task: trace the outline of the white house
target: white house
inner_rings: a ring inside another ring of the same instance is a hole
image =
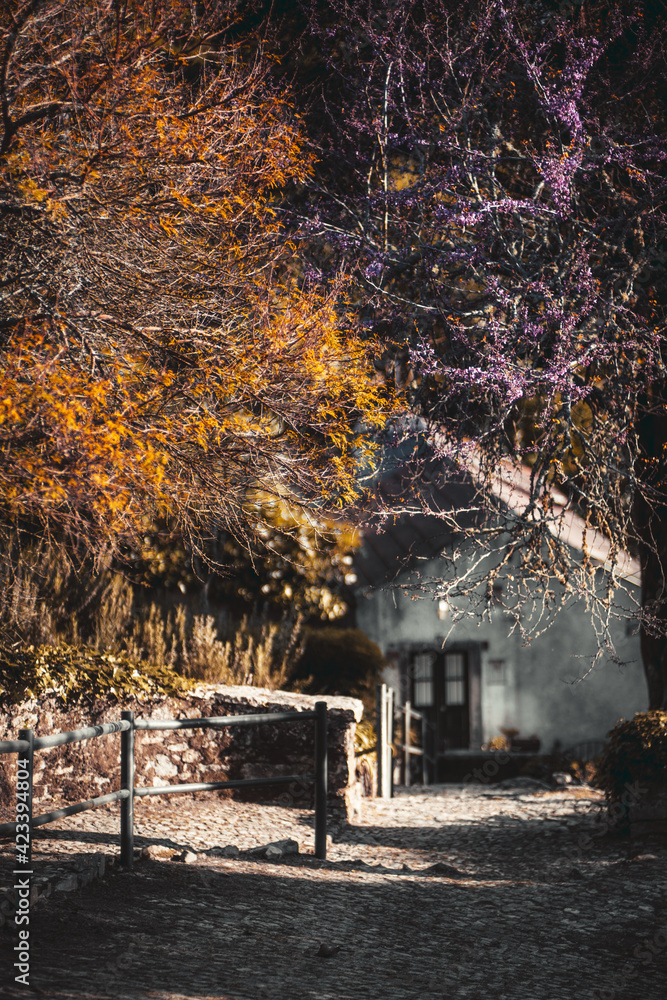
[[[504,729],[516,730],[521,738],[538,737],[542,753],[602,739],[618,719],[647,709],[647,695],[633,610],[638,602],[639,567],[627,556],[621,564],[628,619],[614,619],[609,630],[618,659],[601,655],[591,669],[598,645],[584,601],[573,601],[549,621],[545,630],[526,645],[502,599],[503,576],[494,581],[494,596],[486,615],[458,619],[446,602],[402,589],[417,569],[422,580],[443,578],[448,567],[442,554],[452,538],[440,519],[427,513],[403,513],[382,523],[376,532],[368,531],[355,560],[357,625],[379,646],[391,664],[384,679],[394,689],[399,705],[408,700],[426,715],[434,728],[436,757],[442,761],[447,750],[477,750]],[[465,507],[466,487],[445,481],[431,492],[430,502],[438,509]],[[520,503],[521,475],[504,475],[496,492],[505,503]],[[583,523],[570,513],[560,527],[575,550],[582,545]],[[608,543],[588,533],[587,550],[602,565],[608,556]],[[463,573],[480,550],[471,542],[465,542],[457,569]],[[521,612],[523,625],[531,631],[530,611]]]

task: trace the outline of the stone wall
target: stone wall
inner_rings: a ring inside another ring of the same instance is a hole
[[[317,700],[326,700],[329,712],[329,803],[351,815],[357,810],[360,793],[355,773],[354,731],[363,709],[359,700],[345,697],[316,697],[249,687],[223,687],[203,685],[184,697],[144,700],[101,699],[88,709],[64,708],[53,698],[45,697],[13,706],[0,714],[0,740],[17,739],[19,728],[32,727],[38,737],[120,719],[121,709],[133,709],[136,718],[182,718],[312,710]],[[187,782],[205,782],[288,774],[312,774],[314,769],[314,723],[310,721],[274,723],[258,726],[167,731],[137,731],[135,743],[136,786],[157,786]],[[34,813],[46,812],[65,804],[98,796],[120,787],[120,735],[114,734],[35,753]],[[294,784],[197,794],[231,796],[281,802],[309,808],[313,801],[313,784]],[[0,822],[13,818],[16,753],[0,755]]]

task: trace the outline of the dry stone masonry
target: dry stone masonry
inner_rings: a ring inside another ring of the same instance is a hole
[[[64,708],[54,698],[44,697],[13,706],[0,717],[0,740],[16,739],[20,727],[32,727],[38,736],[118,720],[122,708],[134,710],[136,718],[182,718],[313,710],[316,700],[326,700],[329,712],[329,803],[351,817],[358,809],[360,796],[355,777],[354,730],[363,710],[360,700],[340,697],[318,699],[304,695],[256,688],[203,685],[183,697],[118,702],[111,698],[99,699],[90,707]],[[261,726],[135,733],[136,786],[146,786],[265,777],[277,774],[313,774],[314,727],[311,720],[300,723],[269,723]],[[120,741],[116,734],[35,753],[34,809],[37,813],[113,791],[120,786]],[[204,793],[215,796],[236,796],[258,800],[278,800],[285,804],[312,807],[313,785],[293,783],[285,786]],[[0,756],[0,822],[12,819],[16,754]]]

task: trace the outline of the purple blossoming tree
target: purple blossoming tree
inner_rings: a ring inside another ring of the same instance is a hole
[[[473,471],[491,495],[498,469],[510,463],[529,468],[530,492],[520,518],[502,528],[507,558],[523,561],[520,575],[573,587],[596,575],[586,558],[576,567],[566,544],[549,532],[549,521],[574,509],[611,541],[611,575],[623,547],[640,556],[642,572],[642,646],[652,708],[667,708],[667,487],[667,398],[665,356],[667,141],[667,15],[648,3],[534,0],[392,1],[339,0],[311,10],[311,26],[329,66],[312,122],[319,122],[323,166],[308,204],[315,271],[352,273],[365,323],[386,340],[388,361],[442,454]],[[556,487],[567,499],[554,505]]]

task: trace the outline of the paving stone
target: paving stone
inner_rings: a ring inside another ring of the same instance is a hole
[[[32,984],[51,1000],[259,1000],[444,1000],[586,1000],[613,995],[614,1000],[664,1000],[667,971],[667,846],[594,835],[584,849],[576,849],[580,832],[567,823],[602,806],[600,793],[571,786],[549,792],[523,787],[520,799],[485,794],[490,788],[451,785],[399,790],[392,800],[364,800],[355,822],[336,822],[326,862],[314,858],[313,811],[215,798],[143,800],[136,805],[136,845],[147,850],[132,872],[115,865],[83,889],[54,894],[31,915]],[[36,877],[58,881],[58,874],[87,856],[99,873],[100,851],[112,862],[119,854],[118,807],[74,816],[38,831],[33,850]],[[260,852],[292,840],[301,850],[270,861]],[[5,868],[0,868],[0,884],[10,886],[11,845],[2,845]],[[4,996],[23,999],[28,993],[8,983]],[[175,864],[170,858],[189,852],[196,857],[190,865]],[[164,863],[151,863],[153,847],[166,853]],[[0,946],[10,949],[11,938],[5,929]],[[551,820],[563,827],[547,835]]]
[[[172,860],[178,853],[178,851],[161,844],[150,844],[142,848],[141,855],[152,860]]]
[[[240,852],[238,846],[234,845],[227,845],[223,847],[214,847],[205,852],[206,853],[213,856],[230,857],[238,857]]]
[[[181,854],[176,856],[176,860],[186,864],[192,864],[196,862],[199,856],[194,852],[190,850],[185,850]]]
[[[79,886],[79,877],[75,874],[71,874],[62,879],[59,880],[54,887],[56,892],[70,892],[76,890]]]

